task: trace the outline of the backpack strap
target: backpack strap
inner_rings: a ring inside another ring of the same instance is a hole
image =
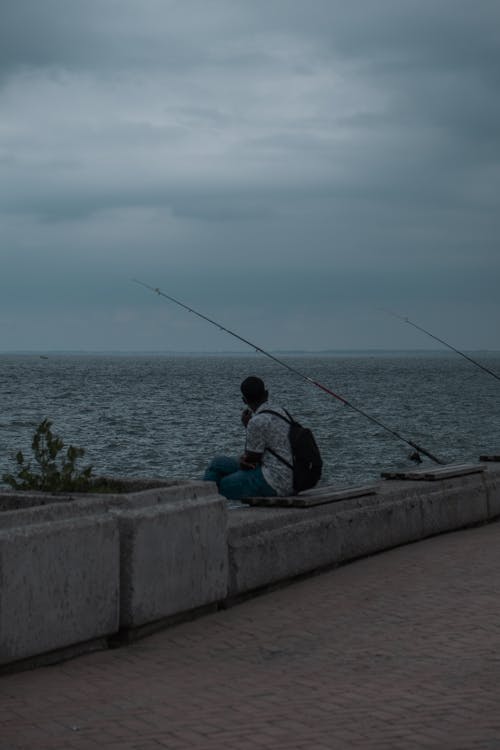
[[[284,410],[288,417],[286,417],[279,413],[273,410],[268,409],[259,411],[259,414],[268,413],[276,416],[288,423],[290,426],[293,422],[293,420],[289,413],[285,410]],[[293,465],[272,449],[268,447],[264,448],[289,468],[293,471]]]
[[[294,468],[292,464],[291,464],[285,459],[280,455],[277,453],[272,449],[268,447],[264,449],[270,452],[270,453],[278,459],[285,465],[290,469],[293,471]]]

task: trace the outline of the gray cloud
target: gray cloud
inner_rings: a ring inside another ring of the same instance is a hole
[[[500,130],[499,3],[481,0],[472,5],[449,0],[314,1],[308,4],[292,0],[243,1],[91,0],[81,4],[61,0],[3,0],[0,30],[0,219],[2,226],[0,306],[5,322],[15,317],[18,336],[26,347],[56,342],[61,316],[75,321],[73,329],[87,347],[95,337],[95,347],[160,348],[165,340],[160,316],[167,312],[128,287],[130,277],[141,274],[154,283],[169,285],[245,326],[250,321],[277,345],[288,336],[288,345],[328,347],[352,345],[401,346],[408,331],[400,334],[372,313],[379,306],[399,306],[403,311],[445,322],[459,345],[498,347],[498,333]],[[183,325],[182,313],[175,321],[178,347],[190,349],[214,344],[197,326]],[[86,317],[96,322],[93,333],[77,322]],[[30,331],[30,313],[37,318],[37,336]],[[148,327],[148,347],[144,347],[140,328]],[[0,349],[12,347],[12,340],[0,337]],[[333,325],[344,315],[344,326]]]

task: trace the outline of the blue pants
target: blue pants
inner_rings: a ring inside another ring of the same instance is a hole
[[[249,497],[257,497],[276,496],[276,492],[265,480],[260,466],[254,469],[246,470],[241,470],[239,466],[239,460],[226,456],[219,456],[214,458],[205,472],[203,479],[207,481],[215,481],[221,495],[231,500],[238,500]]]

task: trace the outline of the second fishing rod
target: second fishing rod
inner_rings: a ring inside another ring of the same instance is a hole
[[[382,307],[382,311],[404,322],[442,344],[477,367],[497,380],[500,381],[500,376],[496,373],[464,352],[458,349],[451,344],[414,322],[407,317],[398,314],[390,310],[384,309]]]
[[[215,326],[220,330],[227,333],[296,375],[305,381],[313,385],[364,417],[376,425],[388,432],[396,438],[404,442],[418,452],[426,456],[435,463],[441,465],[446,463],[415,442],[403,436],[395,430],[350,402],[346,399],[289,364],[245,338],[214,320],[159,289],[134,278],[133,282],[174,303],[207,322]]]

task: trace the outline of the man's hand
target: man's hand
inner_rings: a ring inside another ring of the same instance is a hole
[[[242,412],[241,419],[241,420],[245,428],[247,427],[248,423],[252,417],[252,411],[248,408],[247,408]]]
[[[256,468],[256,465],[248,463],[242,459],[240,459],[240,469],[245,471],[248,470],[252,470]]]
[[[260,466],[262,454],[260,454],[249,452],[245,452],[240,458],[240,468],[243,470],[249,470],[257,468],[258,464]]]

